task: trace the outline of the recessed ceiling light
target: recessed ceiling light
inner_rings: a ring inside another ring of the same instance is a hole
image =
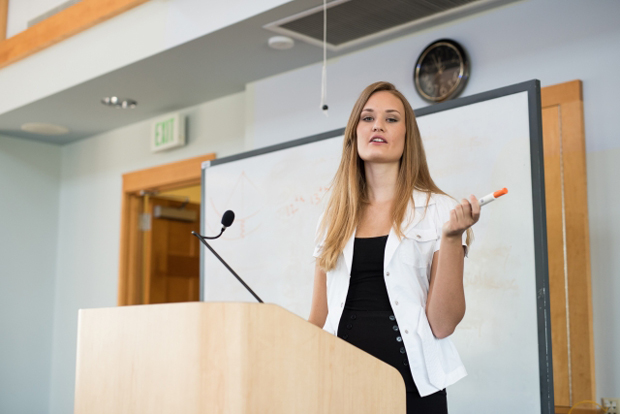
[[[32,123],[26,123],[21,126],[21,130],[28,132],[41,135],[63,135],[68,133],[69,129],[63,126],[53,124],[45,123],[34,122]]]
[[[108,97],[105,97],[101,99],[102,104],[119,109],[132,109],[136,108],[137,104],[136,100],[128,99],[121,99],[116,96],[112,96]]]
[[[269,38],[268,45],[272,48],[278,50],[284,50],[292,48],[294,45],[294,40],[287,36],[274,36]]]

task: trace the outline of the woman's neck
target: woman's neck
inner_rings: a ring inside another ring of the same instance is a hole
[[[370,204],[380,204],[393,201],[395,195],[398,175],[398,163],[372,163],[366,162],[364,165],[365,171],[365,175],[368,188],[368,196]]]

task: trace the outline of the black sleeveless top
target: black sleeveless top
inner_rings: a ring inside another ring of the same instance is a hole
[[[383,275],[384,271],[384,264],[385,248],[388,236],[384,236],[367,238],[355,238],[354,243],[354,252],[352,262],[350,284],[346,300],[345,309],[354,310],[391,311],[391,307],[388,296]]]

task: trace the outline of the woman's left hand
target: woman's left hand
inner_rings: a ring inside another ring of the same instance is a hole
[[[480,216],[480,205],[477,198],[473,195],[470,195],[470,200],[462,199],[460,203],[450,212],[450,220],[443,225],[442,231],[444,237],[461,237],[464,232],[478,221]]]

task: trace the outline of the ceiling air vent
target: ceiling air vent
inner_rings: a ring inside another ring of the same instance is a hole
[[[330,50],[336,51],[404,29],[424,28],[469,14],[501,5],[516,0],[377,0],[336,0],[327,4],[327,45]],[[323,37],[323,6],[319,6],[306,11],[277,21],[264,26],[265,29],[299,39],[322,47]]]

